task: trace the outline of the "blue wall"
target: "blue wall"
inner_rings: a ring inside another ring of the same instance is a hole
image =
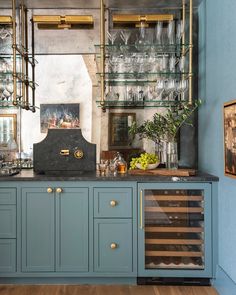
[[[234,179],[224,176],[223,134],[223,103],[236,98],[236,0],[206,0],[199,9],[200,21],[200,71],[199,75],[200,81],[200,97],[204,99],[205,103],[199,110],[199,165],[200,169],[216,175],[220,177],[219,188],[219,264],[215,286],[221,295],[236,295],[236,179]],[[205,16],[205,26],[203,20]]]

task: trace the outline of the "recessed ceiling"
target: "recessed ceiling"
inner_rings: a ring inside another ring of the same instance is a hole
[[[42,9],[64,9],[62,8],[69,9],[77,9],[81,8],[88,9],[100,8],[100,0],[24,0],[25,4],[27,8]],[[114,8],[121,9],[128,8],[126,9],[139,8],[153,8],[176,7],[180,7],[182,3],[182,0],[103,0],[108,8]],[[0,0],[0,8],[11,8],[11,0]],[[194,0],[194,6],[198,6],[203,0]],[[15,0],[19,3],[21,1]],[[185,1],[188,3],[188,0]]]

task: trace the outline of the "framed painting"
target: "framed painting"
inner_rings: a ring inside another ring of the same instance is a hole
[[[64,128],[69,129],[76,128],[80,128],[80,105],[78,104],[41,104],[40,107],[40,121],[41,133],[46,133],[48,129],[53,128]]]
[[[224,169],[225,175],[236,178],[236,100],[234,100],[224,104],[224,111],[223,109],[224,117]]]
[[[17,115],[15,114],[0,114],[0,148],[7,148],[8,142],[10,139],[14,139],[17,143]]]
[[[136,114],[134,113],[109,113],[109,137],[108,135],[109,148],[126,148],[130,146],[130,141],[129,128],[136,119]]]

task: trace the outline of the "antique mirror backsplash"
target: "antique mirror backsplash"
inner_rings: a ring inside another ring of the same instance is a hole
[[[14,108],[0,108],[0,115],[16,115],[16,122],[15,126],[16,136],[14,136],[17,145],[17,149],[28,157],[32,155],[32,150],[33,144],[45,139],[46,133],[44,118],[50,118],[52,126],[58,127],[65,119],[66,115],[73,115],[76,122],[71,128],[80,126],[82,133],[87,140],[97,145],[97,159],[100,155],[100,152],[109,149],[109,113],[123,113],[131,114],[132,118],[135,116],[136,123],[141,123],[147,119],[151,119],[155,112],[163,112],[165,108],[152,108],[120,109],[108,110],[104,113],[98,106],[97,101],[100,94],[100,85],[96,75],[99,70],[98,64],[95,59],[95,45],[100,44],[100,13],[99,8],[87,9],[49,9],[29,9],[29,19],[34,15],[69,15],[88,14],[93,16],[94,20],[94,27],[89,29],[67,30],[39,30],[35,24],[34,47],[35,45],[35,57],[37,61],[35,69],[35,80],[38,85],[35,92],[36,104],[36,113]],[[196,129],[186,129],[181,136],[181,141],[183,146],[181,150],[182,163],[191,166],[195,165],[197,160],[196,141]],[[5,120],[0,126],[0,130],[8,130],[9,135],[0,138],[0,151],[5,152],[10,136],[14,131]],[[153,151],[154,149],[152,142],[144,141],[139,141],[137,137],[132,143],[132,147],[137,148],[142,148],[148,151]],[[1,9],[0,15],[6,15],[12,13],[7,9]],[[112,31],[112,25],[110,21],[106,23],[106,31]],[[106,11],[108,21],[114,10]],[[133,30],[132,37],[129,42],[133,42],[137,35]],[[1,91],[1,100],[7,100],[4,96],[7,92]],[[4,71],[4,61],[1,57],[1,67],[0,71]],[[0,35],[0,46],[4,43]],[[109,88],[106,88],[106,95],[109,95]],[[195,40],[197,43],[197,29],[196,29]],[[193,91],[197,94],[197,85]],[[195,15],[195,22],[197,25],[197,15]],[[116,88],[121,92],[123,88]],[[61,115],[63,108],[65,115]],[[198,63],[195,57],[195,65]],[[187,154],[192,154],[190,158]]]

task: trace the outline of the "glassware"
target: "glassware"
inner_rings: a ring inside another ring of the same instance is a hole
[[[111,161],[109,165],[109,172],[115,176],[116,174],[117,176],[117,166],[115,162],[116,161]]]
[[[169,169],[178,169],[178,157],[177,142],[173,141],[171,142],[167,142],[166,153],[166,168]]]
[[[165,84],[164,80],[160,79],[162,80],[158,80],[157,82],[157,86],[156,86],[158,98],[161,100],[162,99],[162,95],[165,89]]]
[[[117,172],[121,174],[125,174],[127,171],[127,164],[126,162],[120,153],[118,152],[114,160],[116,164],[117,168]]]
[[[114,44],[118,35],[118,32],[120,31],[114,30],[109,31],[111,32],[107,32],[107,36],[109,41],[111,44],[111,45],[115,45]]]
[[[107,171],[108,165],[108,161],[101,159],[100,163],[97,164],[99,173],[101,174],[99,175],[105,176],[105,175]]]
[[[182,36],[183,36],[185,28],[184,27],[184,22],[181,20],[179,20],[177,24],[176,35],[176,42],[179,46],[180,45]]]
[[[159,45],[163,44],[162,43],[162,36],[163,26],[163,22],[159,21],[158,21],[155,28],[156,44]]]
[[[168,68],[168,56],[167,55],[163,55],[161,61],[160,69],[162,72],[166,72]]]
[[[128,42],[131,35],[131,30],[127,29],[126,30],[122,30],[120,33],[120,36],[125,45],[128,45]]]
[[[179,60],[179,69],[181,73],[184,73],[185,71],[185,63],[186,59],[185,61],[185,56],[181,56]]]
[[[174,73],[175,72],[176,58],[175,56],[171,56],[169,60],[169,68],[171,73]]]
[[[175,26],[175,22],[173,21],[169,21],[168,25],[167,30],[168,43],[169,45],[173,45],[175,40],[174,41]]]

